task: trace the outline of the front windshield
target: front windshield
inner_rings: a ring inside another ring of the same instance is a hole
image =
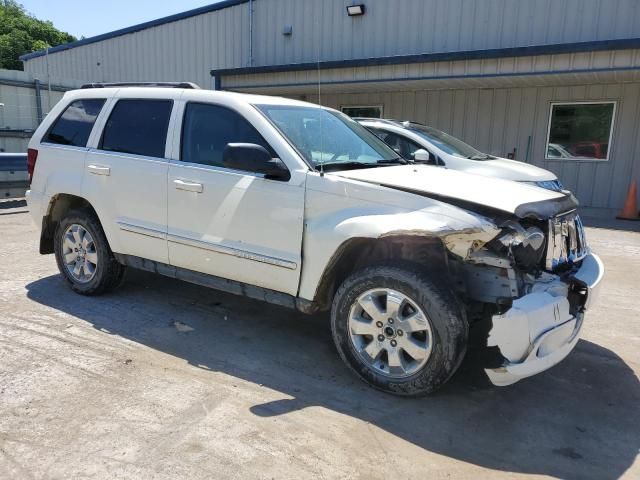
[[[335,111],[314,107],[263,104],[256,106],[281,132],[306,160],[312,166],[316,168],[321,164],[338,166],[343,163],[345,167],[356,163],[364,167],[369,166],[375,166],[383,163],[397,161],[398,155],[383,142],[359,124],[343,114]]]
[[[460,140],[444,132],[428,126],[411,123],[407,128],[414,133],[422,137],[440,149],[449,154],[460,157],[474,159],[487,159],[491,157],[481,152]]]

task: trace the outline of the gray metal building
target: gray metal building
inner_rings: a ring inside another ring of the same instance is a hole
[[[54,106],[62,97],[65,91],[80,86],[77,82],[62,81],[51,77],[50,82],[44,82],[26,72],[6,70],[0,70],[0,152],[26,152],[28,141],[48,110]]]
[[[22,57],[26,72],[46,81],[47,75],[78,81],[193,81],[208,88],[288,96],[321,103],[353,113],[361,112],[427,123],[448,132],[489,153],[518,159],[553,170],[578,197],[589,215],[611,216],[623,205],[630,179],[640,177],[640,3],[632,0],[229,0],[175,15]],[[348,16],[347,6],[363,4],[363,15]]]

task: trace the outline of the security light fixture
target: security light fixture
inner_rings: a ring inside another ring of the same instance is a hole
[[[356,5],[346,6],[347,10],[348,16],[360,16],[364,14],[365,12],[365,5],[363,4],[360,4]]]

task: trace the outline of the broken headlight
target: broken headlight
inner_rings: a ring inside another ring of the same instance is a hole
[[[501,250],[507,250],[511,258],[515,261],[516,265],[527,270],[539,265],[545,252],[545,234],[541,229],[535,226],[526,227],[515,221],[509,221],[502,224],[503,233],[496,238],[496,242]]]
[[[564,188],[560,181],[558,180],[549,180],[545,181],[535,181],[530,183],[532,183],[538,187],[554,191],[561,192]]]

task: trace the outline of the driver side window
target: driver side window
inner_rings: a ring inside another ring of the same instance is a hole
[[[263,146],[273,157],[277,157],[274,151],[264,139],[248,121],[238,113],[225,107],[210,104],[190,103],[186,106],[183,121],[181,144],[181,161],[223,167],[223,151],[228,143],[249,143]]]
[[[394,133],[376,129],[373,129],[373,132],[402,157],[409,160],[414,160],[414,155],[417,150],[426,150],[425,148],[410,140],[400,135]],[[435,157],[430,152],[430,163],[435,163]]]

